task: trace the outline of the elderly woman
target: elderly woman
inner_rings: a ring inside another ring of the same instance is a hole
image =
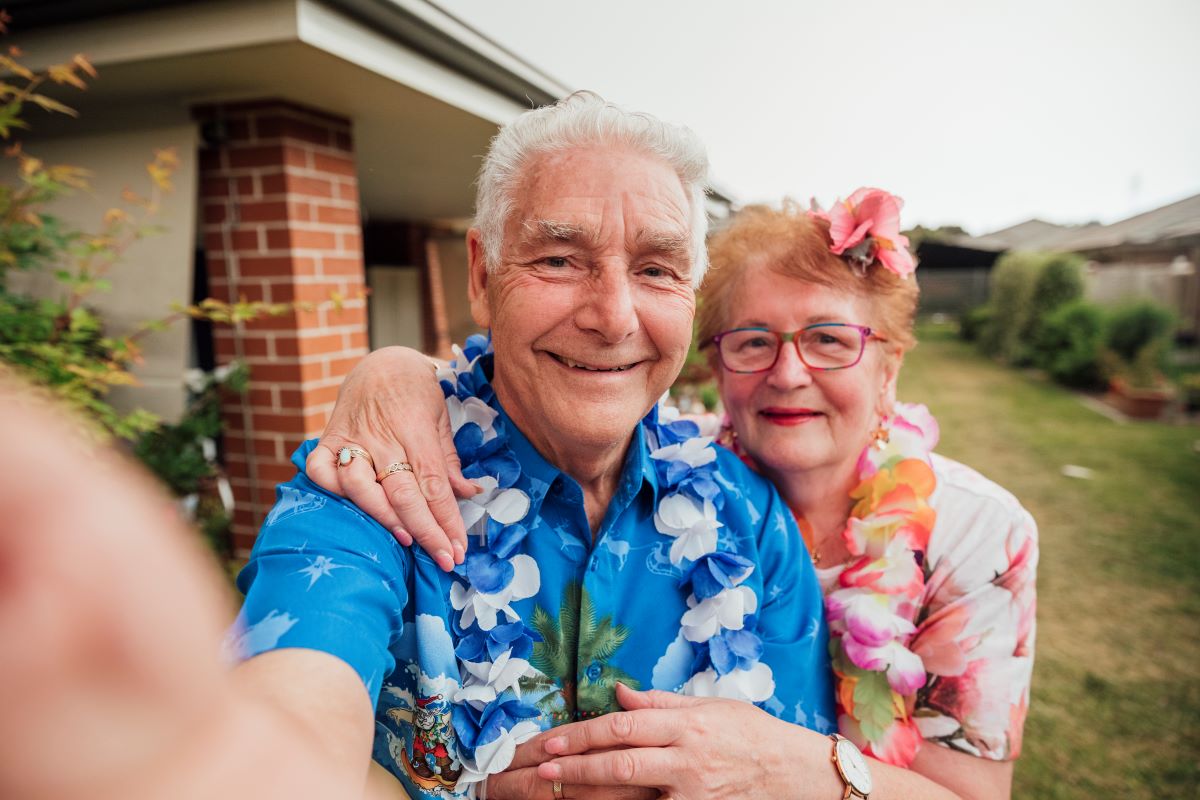
[[[879,190],[864,188],[826,212],[789,207],[747,209],[710,241],[711,270],[702,294],[699,329],[727,414],[719,439],[775,484],[796,518],[824,586],[831,633],[839,732],[870,758],[839,741],[831,770],[829,739],[735,702],[621,690],[624,712],[555,729],[528,743],[512,767],[527,779],[496,784],[502,791],[550,796],[531,776],[572,786],[629,784],[656,788],[678,798],[786,796],[799,798],[1008,797],[1028,702],[1033,652],[1037,544],[1035,523],[1011,494],[966,466],[933,453],[938,427],[924,407],[896,402],[895,389],[905,353],[915,344],[912,329],[918,293],[906,239],[899,234],[899,199]],[[372,403],[396,388],[398,370],[416,385],[412,355],[392,353],[365,363],[342,399],[325,443],[332,448],[351,441],[371,452],[377,463],[406,458],[428,465],[421,490],[434,501],[427,506],[408,493],[391,504],[379,489],[338,476],[328,450],[322,455],[324,480],[375,513],[405,541],[412,537],[449,560],[449,543],[461,534],[446,511],[450,480],[460,494],[467,492],[452,462],[438,464],[429,441],[393,439],[390,424],[350,430],[348,407],[366,407],[368,419],[395,421],[434,411],[418,393]]]

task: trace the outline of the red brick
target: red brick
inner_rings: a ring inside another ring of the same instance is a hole
[[[293,331],[313,328],[321,323],[319,313],[313,310],[291,309],[285,314],[278,316],[268,316],[246,324],[256,330],[269,331]]]
[[[251,302],[265,302],[267,294],[267,286],[262,280],[247,279],[243,276],[243,280],[239,281],[237,288],[237,297],[233,299],[240,301],[244,300]]]
[[[263,139],[280,138],[294,139],[324,146],[329,145],[332,139],[332,133],[327,127],[285,116],[259,117],[256,127],[258,136]]]
[[[319,436],[323,431],[328,422],[329,415],[327,411],[323,410],[309,414],[304,417],[305,432],[311,436]]]
[[[338,283],[304,283],[290,285],[294,292],[294,300],[298,302],[320,303],[329,301],[332,293],[341,289]]]
[[[224,151],[218,148],[206,148],[199,151],[199,164],[201,173],[217,172],[225,168],[224,155]]]
[[[243,222],[283,222],[288,220],[289,207],[287,203],[280,201],[265,201],[263,202],[250,202],[241,204],[239,208],[239,219]]]
[[[347,349],[365,349],[369,347],[369,338],[366,331],[356,331],[351,333],[345,334],[345,345]]]
[[[285,228],[266,229],[266,245],[268,250],[290,250],[292,246],[291,232],[290,228]]]
[[[337,234],[326,231],[317,231],[300,228],[291,228],[292,246],[296,248],[322,250],[336,250],[338,246]]]
[[[238,261],[240,270],[244,275],[257,277],[268,276],[284,276],[294,274],[296,265],[293,258],[286,256],[241,256]]]
[[[262,194],[265,196],[284,194],[288,191],[287,186],[287,176],[281,171],[264,174],[259,174],[257,177]]]
[[[247,357],[267,357],[270,355],[266,338],[248,332],[241,335],[241,355]]]
[[[249,227],[236,230],[231,233],[230,242],[233,248],[240,251],[259,251],[261,248],[259,232],[258,228],[252,228]]]
[[[343,232],[340,236],[340,243],[341,249],[347,252],[362,252],[362,237],[360,233],[356,232]]]
[[[220,231],[214,230],[204,232],[203,239],[204,250],[208,253],[216,254],[224,250],[225,244],[224,237]]]
[[[255,431],[272,431],[301,432],[305,430],[303,418],[294,413],[272,413],[255,411],[253,415],[253,423]]]
[[[278,484],[292,480],[296,475],[297,471],[296,467],[290,463],[261,463],[257,466],[258,480],[262,483]]]
[[[253,442],[255,455],[270,458],[277,460],[284,457],[278,438],[264,438],[254,437]],[[224,442],[226,452],[231,453],[246,454],[248,441],[245,436],[236,436],[224,435]]]
[[[351,201],[357,204],[359,200],[359,193],[356,181],[339,181],[337,188],[337,195],[339,199],[344,200]]]
[[[276,145],[254,145],[252,146],[236,146],[228,149],[227,153],[229,168],[234,169],[267,167],[279,165],[284,159],[283,147]]]
[[[330,155],[313,152],[312,157],[312,168],[318,171],[337,175],[356,176],[356,168],[355,161],[351,158]]]
[[[251,368],[251,374],[254,379],[260,381],[305,383],[325,379],[323,363],[315,363],[268,364],[256,365]]]
[[[328,362],[329,370],[329,376],[332,378],[340,377],[348,374],[361,360],[362,356],[355,356],[348,358],[340,358],[332,359]]]
[[[221,224],[228,219],[227,207],[224,201],[219,203],[205,203],[203,211],[203,222],[207,225]]]
[[[282,163],[287,166],[308,169],[311,165],[310,158],[312,154],[308,148],[294,145],[284,145]]]
[[[358,226],[360,222],[358,209],[345,208],[332,206],[319,205],[316,207],[317,217],[317,221],[325,224],[348,225]]]
[[[312,221],[313,215],[312,208],[310,204],[306,202],[290,202],[288,205],[288,214],[291,221],[300,222],[308,222]]]
[[[293,195],[303,195],[311,197],[332,198],[334,189],[332,181],[290,174],[287,177],[287,191]]]
[[[340,383],[326,386],[310,388],[306,387],[303,392],[303,397],[304,407],[310,407],[329,404],[336,402]]]
[[[224,178],[204,178],[200,184],[200,197],[212,199],[222,199],[229,196],[229,181]]]
[[[277,405],[275,391],[265,386],[253,387],[242,397],[242,401],[253,407],[275,409]]]
[[[280,334],[275,338],[275,351],[277,356],[283,357],[303,355],[307,356],[342,352],[342,334],[329,334],[321,336],[299,338]]]
[[[321,273],[325,275],[358,275],[363,273],[363,263],[361,258],[343,258],[331,256],[323,256],[321,259]]]
[[[366,325],[366,311],[363,307],[345,306],[340,309],[335,308],[321,309],[322,324],[331,326]]]

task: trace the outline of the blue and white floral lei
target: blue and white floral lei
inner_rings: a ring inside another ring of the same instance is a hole
[[[517,745],[539,733],[538,709],[521,701],[520,678],[540,675],[529,662],[534,642],[542,639],[514,610],[513,603],[534,596],[540,588],[540,571],[532,557],[516,551],[529,529],[522,523],[532,507],[528,493],[517,487],[522,471],[497,412],[489,404],[495,395],[490,384],[474,375],[475,362],[492,352],[489,338],[474,334],[462,349],[455,347],[456,359],[438,372],[464,474],[484,488],[482,492],[458,503],[468,532],[469,549],[463,564],[457,567],[449,599],[458,616],[453,625],[462,684],[453,698],[453,723],[457,740],[457,756],[463,767],[458,788],[470,787],[509,766]],[[663,492],[654,519],[657,531],[674,539],[668,557],[682,571],[681,586],[689,590],[688,609],[681,617],[681,634],[693,647],[692,677],[678,690],[683,694],[726,697],[760,704],[774,694],[772,669],[760,661],[763,645],[755,632],[759,599],[744,583],[755,567],[751,561],[722,546],[717,533],[724,497],[714,479],[717,455],[711,437],[700,437],[696,424],[678,419],[675,410],[660,406],[642,421]]]

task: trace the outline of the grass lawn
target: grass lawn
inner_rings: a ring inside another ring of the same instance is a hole
[[[1072,394],[1054,385],[985,360],[946,327],[926,326],[901,375],[900,399],[926,403],[941,422],[940,453],[970,465],[1013,492],[1032,513],[1040,527],[1038,634],[1032,700],[1021,759],[1017,762],[1014,798],[1118,798],[1128,800],[1200,797],[1200,455],[1196,451],[1200,427],[1148,423],[1117,424],[1082,406]],[[1094,480],[1064,478],[1060,468],[1068,463],[1094,469]]]

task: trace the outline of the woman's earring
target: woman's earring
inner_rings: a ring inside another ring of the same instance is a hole
[[[890,440],[890,433],[888,428],[882,424],[870,433],[871,445],[877,449],[882,450],[886,447]]]

